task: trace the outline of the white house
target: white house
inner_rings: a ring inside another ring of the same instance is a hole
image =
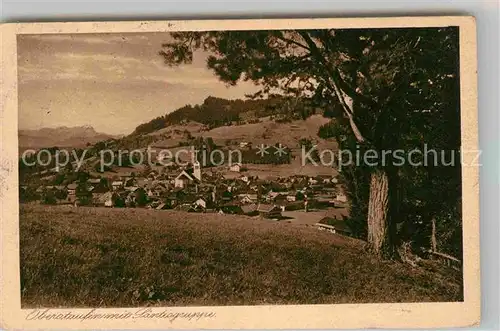
[[[179,188],[184,188],[194,181],[194,178],[188,173],[184,170],[174,179],[174,187]]]
[[[241,170],[241,165],[240,163],[237,163],[230,165],[229,170],[233,172],[240,172]]]
[[[250,181],[249,177],[245,175],[243,175],[239,177],[240,180],[246,183],[249,183]]]
[[[197,161],[193,163],[193,175],[196,180],[201,181],[201,166],[199,162]]]
[[[237,197],[239,197],[241,203],[247,204],[254,203],[258,201],[258,195],[256,194],[241,194]]]
[[[91,178],[87,180],[88,183],[92,185],[99,185],[101,181],[101,179],[99,178]]]

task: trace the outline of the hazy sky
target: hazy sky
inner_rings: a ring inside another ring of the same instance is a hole
[[[19,129],[34,129],[45,127],[91,125],[98,131],[113,134],[130,133],[136,126],[187,104],[201,103],[209,95],[226,98],[242,98],[245,94],[256,91],[256,87],[249,83],[242,83],[235,87],[227,87],[216,78],[206,67],[206,53],[195,53],[193,64],[173,68],[169,68],[158,54],[162,43],[169,40],[169,33],[144,33],[142,34],[87,34],[57,35],[27,35],[18,37],[19,111]]]

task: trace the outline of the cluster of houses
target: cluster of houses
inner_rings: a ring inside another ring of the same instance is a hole
[[[189,212],[214,212],[228,214],[260,215],[267,218],[277,219],[281,217],[281,213],[286,210],[307,210],[347,203],[347,198],[340,189],[337,178],[333,176],[295,176],[260,179],[241,173],[234,178],[226,178],[219,172],[210,170],[202,171],[200,164],[196,162],[189,166],[170,171],[165,170],[160,173],[154,170],[142,174],[126,173],[110,178],[90,178],[83,182],[76,182],[55,186],[40,186],[35,191],[41,196],[59,191],[57,203],[111,207],[141,207],[155,209],[174,209]],[[242,165],[231,165],[230,172],[240,172]]]

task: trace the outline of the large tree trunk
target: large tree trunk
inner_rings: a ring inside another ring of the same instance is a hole
[[[383,169],[378,169],[371,173],[369,200],[367,220],[368,232],[368,242],[373,252],[380,257],[392,257],[393,249],[391,240],[390,216],[391,196],[389,191],[390,183],[388,173]]]

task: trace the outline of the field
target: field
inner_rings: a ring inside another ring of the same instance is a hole
[[[365,252],[363,242],[357,240],[318,231],[310,225],[285,221],[279,222],[240,216],[209,214],[200,214],[140,209],[113,209],[60,206],[20,205],[20,237],[21,293],[23,307],[101,307],[284,304],[462,301],[461,280],[450,273],[438,273],[393,262],[378,261]]]

